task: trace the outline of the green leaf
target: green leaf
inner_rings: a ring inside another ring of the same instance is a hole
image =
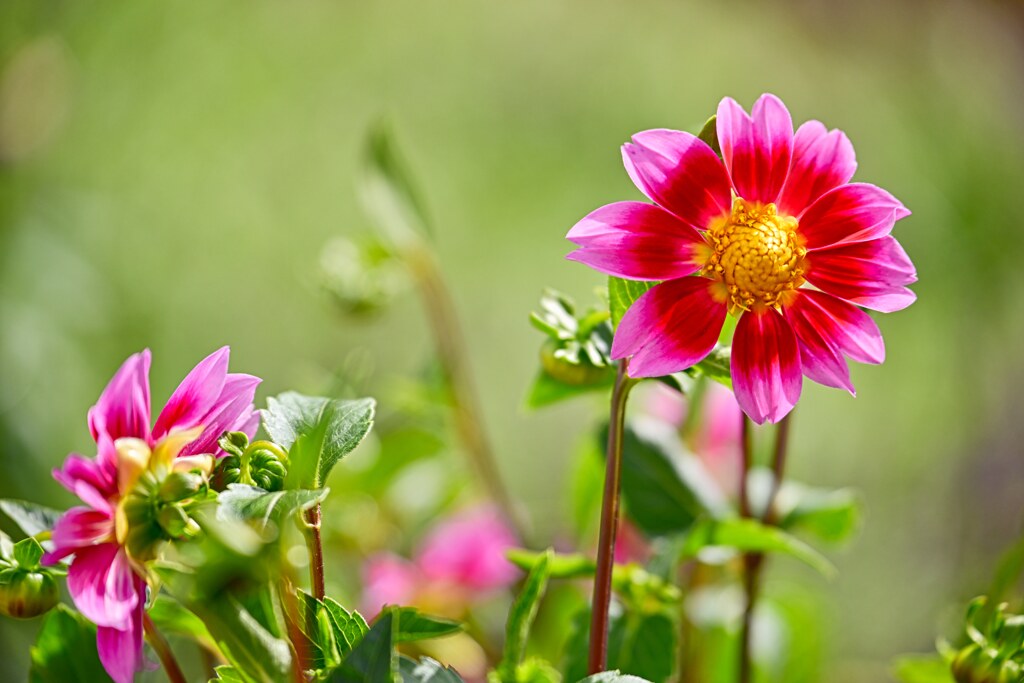
[[[211,679],[210,683],[217,681],[228,683],[249,683],[248,679],[243,676],[238,670],[231,666],[227,665],[224,665],[215,667],[214,671],[217,675],[216,679]]]
[[[179,602],[165,593],[159,593],[147,613],[162,633],[188,637],[203,645],[206,649],[216,651],[217,645],[206,626],[201,619]]]
[[[955,683],[949,663],[937,655],[910,655],[899,658],[895,666],[895,675],[901,683]]]
[[[496,670],[500,680],[506,683],[516,683],[516,668],[523,660],[530,631],[546,588],[550,573],[550,567],[554,554],[553,549],[548,549],[534,564],[509,612],[506,627],[506,641],[502,658]]]
[[[30,653],[32,663],[29,678],[30,683],[92,683],[109,679],[99,660],[96,643],[96,628],[92,623],[63,604],[59,604],[45,618],[35,643],[32,647]]]
[[[271,522],[279,526],[285,518],[299,511],[309,509],[326,498],[330,489],[309,490],[299,489],[269,492],[257,487],[241,484],[229,484],[227,489],[218,495],[217,519],[222,522],[233,521],[255,522],[257,528],[266,529]]]
[[[16,563],[23,569],[37,569],[43,554],[43,548],[35,538],[30,537],[20,541],[13,546],[13,557]]]
[[[393,683],[397,666],[396,654],[394,650],[394,636],[397,624],[393,612],[385,611],[365,636],[356,646],[338,669],[327,679],[333,683]]]
[[[515,565],[525,571],[530,572],[540,561],[546,561],[548,565],[547,571],[550,579],[568,579],[589,577],[595,573],[596,565],[593,559],[581,554],[559,554],[549,551],[542,553],[521,549],[511,549],[506,552],[506,557]]]
[[[246,607],[233,596],[229,595],[203,603],[194,603],[187,605],[205,624],[221,650],[231,664],[238,670],[259,683],[284,683],[292,678],[292,652],[289,643],[275,636],[266,629]]]
[[[403,683],[464,683],[463,679],[453,668],[444,666],[438,662],[428,657],[423,657],[418,661],[405,656],[400,656],[398,665],[400,678]]]
[[[397,625],[394,637],[396,643],[402,643],[442,637],[455,634],[460,632],[464,629],[461,623],[453,620],[427,615],[420,612],[415,608],[409,607],[397,607],[392,609],[397,619]]]
[[[623,316],[638,298],[659,283],[655,282],[628,280],[609,276],[608,287],[609,307],[613,325],[616,329]]]
[[[368,132],[360,195],[364,208],[376,224],[382,235],[401,247],[430,237],[432,231],[420,196],[398,151],[392,133],[384,123],[377,123]]]
[[[809,487],[795,482],[786,482],[776,498],[776,506],[779,511],[779,518],[778,526],[789,531],[806,531],[825,541],[838,542],[848,539],[856,533],[860,527],[862,516],[862,504],[857,494],[852,489],[827,490]]]
[[[612,670],[603,674],[616,677],[595,680],[632,681],[644,680],[663,683],[671,678],[677,657],[679,628],[666,613],[646,613],[638,610],[618,608],[610,613],[607,666]],[[585,680],[587,670],[588,638],[591,612],[588,606],[575,615],[572,634],[567,645],[566,680]]]
[[[375,403],[372,399],[343,400],[304,396],[293,391],[268,399],[268,407],[263,413],[264,427],[274,441],[289,450],[288,488],[320,488],[339,459],[356,448],[369,432],[373,424]]]
[[[732,386],[731,373],[731,347],[719,346],[712,350],[710,354],[687,371],[691,376],[703,375],[725,386],[731,390]]]
[[[628,515],[648,536],[660,536],[680,533],[688,529],[699,515],[721,507],[725,504],[710,497],[716,489],[694,457],[687,454],[674,431],[663,429],[655,423],[636,421],[625,429],[623,436],[622,493]],[[602,433],[600,444],[607,443],[607,428]]]
[[[607,391],[614,383],[614,373],[608,372],[603,380],[595,384],[569,384],[558,380],[542,369],[538,373],[530,387],[525,402],[528,409],[536,409],[598,391]]]
[[[721,157],[721,151],[717,134],[717,115],[712,115],[704,124],[697,137],[709,145],[716,154]]]
[[[617,670],[612,671],[606,671],[592,675],[580,680],[579,683],[651,683],[650,681],[633,675],[622,674]]]
[[[57,521],[63,513],[60,511],[23,500],[3,499],[0,503],[0,508],[21,530],[27,536],[35,536],[53,529]]]
[[[339,650],[334,624],[324,604],[313,596],[303,591],[299,591],[297,597],[298,621],[295,625],[305,637],[305,644],[310,660],[304,663],[304,667],[319,671],[336,668],[341,662],[343,655]],[[347,648],[345,654],[352,648]]]
[[[13,553],[14,545],[11,539],[7,534],[0,530],[0,560],[9,560],[13,558]]]
[[[837,571],[830,561],[811,547],[776,527],[765,525],[756,520],[747,518],[736,518],[717,520],[704,518],[694,525],[685,539],[681,554],[685,557],[693,557],[702,549],[708,547],[728,547],[741,552],[778,553],[789,555],[801,561],[829,578],[833,578]]]
[[[331,619],[337,644],[341,655],[346,656],[364,637],[370,629],[363,617],[356,611],[349,611],[331,598],[327,597],[322,601]]]

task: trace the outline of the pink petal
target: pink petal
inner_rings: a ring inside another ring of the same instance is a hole
[[[98,439],[101,432],[105,432],[113,440],[123,437],[134,437],[148,440],[150,433],[150,390],[148,377],[151,359],[149,349],[130,356],[117,371],[88,415],[90,430],[94,439]]]
[[[422,579],[418,569],[409,561],[391,554],[380,554],[370,558],[364,567],[363,574],[363,596],[361,610],[365,615],[377,615],[386,604],[409,604],[414,601]]]
[[[158,440],[173,429],[188,429],[201,424],[201,420],[213,409],[224,387],[229,361],[229,347],[225,346],[211,354],[195,366],[179,385],[168,401],[158,418],[153,431],[153,438]]]
[[[101,626],[97,628],[97,645],[99,657],[107,673],[115,683],[132,683],[136,672],[143,670],[143,623],[144,597],[141,597],[136,606],[132,611],[124,629]],[[145,584],[138,578],[136,588],[140,596],[144,596]]]
[[[854,175],[857,165],[852,144],[843,132],[838,130],[828,131],[824,125],[817,121],[808,121],[801,125],[794,137],[792,161],[787,179],[778,201],[780,212],[787,215],[798,216],[824,193],[848,182]]]
[[[70,454],[66,458],[61,468],[53,471],[54,478],[72,493],[79,495],[80,491],[85,491],[89,499],[81,498],[97,509],[109,510],[107,499],[116,493],[116,469],[102,463],[97,459],[90,459],[78,454]]]
[[[425,576],[432,581],[445,581],[477,591],[484,591],[509,585],[519,577],[520,573],[507,559],[506,552],[518,544],[515,534],[497,511],[491,508],[482,507],[470,509],[441,522],[426,537],[415,560]]]
[[[737,194],[748,201],[775,202],[786,180],[792,158],[793,138],[792,120],[784,104],[775,95],[763,94],[755,104],[750,117],[733,98],[724,98],[720,103],[717,114],[717,132],[723,159]]]
[[[98,545],[84,547],[77,551],[68,571],[67,583],[69,591],[76,606],[85,616],[98,625],[126,629],[131,612],[139,602],[139,596],[135,589],[134,576],[123,550],[117,543],[105,543]]]
[[[642,202],[620,202],[599,208],[584,218],[569,231],[567,238],[582,247],[568,255],[569,259],[581,262],[601,272],[621,278],[644,280],[664,280],[688,276],[701,266],[694,251],[705,243],[703,238],[691,227],[660,207]]]
[[[803,289],[793,303],[786,308],[787,318],[792,313],[798,315],[816,328],[828,340],[850,358],[861,363],[879,364],[883,362],[885,357],[885,348],[883,338],[877,325],[869,315],[855,306],[825,293],[807,289]]]
[[[917,297],[904,286],[916,281],[916,272],[909,258],[896,240],[889,235],[872,241],[854,243],[817,251],[808,256],[807,280],[823,291],[856,304],[886,312],[902,309],[911,304]]]
[[[792,410],[799,398],[802,386],[800,355],[796,335],[781,314],[773,309],[760,313],[747,312],[741,315],[733,340],[731,366],[734,391],[741,408],[755,423],[778,422]]]
[[[240,419],[252,413],[255,390],[262,380],[260,378],[244,374],[228,374],[222,392],[212,410],[202,421],[204,429],[201,435],[182,450],[180,455],[184,456],[199,453],[212,453],[217,450],[216,441],[223,433],[238,423]]]
[[[809,207],[799,221],[799,231],[810,251],[841,244],[873,240],[888,235],[896,221],[911,214],[894,196],[877,186],[861,183],[855,183],[838,187],[824,194]]]
[[[628,366],[629,374],[634,377],[656,377],[679,371],[691,366],[706,357],[716,343],[726,315],[726,306],[713,298],[710,289],[714,284],[703,277],[688,277],[665,282],[654,287],[639,298],[624,315],[615,333],[611,355],[615,359],[631,356]]]
[[[789,322],[799,341],[802,371],[808,378],[823,385],[847,390],[855,396],[855,390],[850,377],[849,369],[838,347],[827,333],[816,325],[814,319],[803,315],[807,308],[789,305],[784,311],[785,318]]]
[[[52,564],[83,547],[94,545],[112,540],[114,532],[114,519],[111,511],[100,511],[83,507],[74,507],[67,511],[57,522],[52,532],[53,551],[46,553],[43,559],[46,564]]]
[[[705,230],[712,219],[731,211],[730,183],[722,162],[707,144],[695,136],[685,132],[661,129],[638,132],[622,149],[624,165],[632,180],[641,191],[655,202],[698,230]]]

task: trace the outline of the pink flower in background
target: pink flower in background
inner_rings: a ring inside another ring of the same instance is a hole
[[[643,565],[648,561],[653,553],[653,549],[647,539],[639,529],[626,518],[620,520],[615,540],[614,555],[613,559],[616,564],[625,564],[634,563]]]
[[[845,135],[816,121],[805,122],[794,134],[789,112],[779,98],[765,94],[755,103],[750,116],[731,98],[722,99],[717,111],[717,133],[722,159],[696,135],[661,128],[638,133],[622,148],[626,170],[638,188],[655,203],[620,202],[601,207],[577,223],[566,236],[580,247],[568,256],[606,274],[634,280],[662,281],[637,300],[622,319],[613,339],[612,358],[629,358],[629,373],[636,377],[660,376],[681,370],[702,360],[715,346],[727,312],[739,316],[732,347],[731,369],[736,397],[744,412],[758,423],[779,421],[795,406],[802,389],[802,374],[819,383],[854,392],[845,357],[861,362],[882,363],[885,349],[878,327],[859,306],[888,313],[909,306],[916,296],[905,286],[916,281],[915,267],[890,233],[896,221],[911,213],[889,193],[871,184],[849,182],[856,168],[853,148]]]
[[[179,385],[150,429],[149,350],[130,356],[113,377],[88,415],[90,430],[98,448],[95,459],[71,453],[61,469],[53,471],[54,477],[86,504],[68,510],[55,525],[52,537],[54,549],[43,558],[49,564],[73,554],[66,582],[78,610],[97,625],[98,654],[107,672],[118,683],[130,682],[143,663],[143,611],[146,599],[146,583],[141,570],[124,547],[126,530],[117,508],[153,458],[189,468],[213,462],[209,454],[221,454],[215,441],[226,429],[254,435],[259,419],[252,402],[259,379],[249,375],[227,373],[229,350],[225,346],[199,363]]]
[[[431,607],[442,613],[456,615],[470,603],[514,582],[519,577],[519,570],[506,559],[506,551],[519,545],[515,535],[498,511],[489,507],[474,507],[443,520],[426,535],[412,562],[390,554],[377,555],[369,560],[364,569],[364,585],[363,608],[366,614],[376,614],[385,604],[414,604],[425,608]]]

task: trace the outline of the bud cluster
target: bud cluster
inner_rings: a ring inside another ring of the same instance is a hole
[[[1007,604],[1002,604],[993,609],[987,605],[986,597],[974,599],[968,610],[966,630],[970,643],[954,655],[951,667],[954,678],[958,683],[1024,683],[1024,615],[1006,614]]]
[[[279,445],[269,441],[259,440],[250,443],[246,434],[242,432],[230,432],[224,434],[218,442],[227,455],[219,460],[214,477],[214,488],[219,491],[224,490],[229,484],[239,483],[258,487],[267,491],[283,490],[288,467],[288,455]]]
[[[598,385],[610,379],[613,364],[609,357],[613,333],[607,310],[591,309],[581,315],[577,315],[575,303],[569,297],[549,289],[541,299],[541,313],[531,313],[531,323],[548,336],[541,350],[541,364],[547,374],[565,384],[576,386]]]

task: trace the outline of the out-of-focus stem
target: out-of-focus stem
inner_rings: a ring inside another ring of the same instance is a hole
[[[143,612],[143,623],[144,631],[148,641],[156,653],[166,673],[170,683],[188,683],[168,643],[147,613]]]
[[[623,432],[628,393],[635,382],[626,374],[626,361],[620,361],[611,400],[607,450],[605,483],[602,506],[596,571],[593,591],[588,668],[590,675],[606,670],[607,660],[609,613],[612,590],[612,574],[614,566],[614,549],[618,524]]]
[[[499,506],[504,516],[515,529],[520,540],[524,540],[524,529],[519,515],[503,481],[492,449],[483,427],[483,418],[468,362],[468,350],[457,319],[453,302],[434,256],[424,245],[407,247],[403,254],[406,262],[417,283],[427,314],[438,358],[450,387],[454,421],[459,438],[475,472],[492,500]]]
[[[311,588],[313,595],[319,600],[323,600],[325,596],[324,563],[321,530],[321,505],[318,503],[304,513],[306,539],[310,557],[310,566]]]
[[[739,683],[750,683],[752,675],[751,638],[752,638],[753,616],[760,590],[761,577],[765,562],[765,556],[761,553],[746,553],[743,558],[744,571],[743,579],[746,602],[741,629],[738,677]],[[775,520],[774,502],[783,480],[785,470],[791,412],[779,422],[776,429],[772,463],[773,476],[770,490],[760,520],[765,524],[773,524]],[[744,414],[743,419],[743,469],[740,507],[742,517],[753,517],[746,482],[752,463],[752,448],[750,439],[751,423]]]

